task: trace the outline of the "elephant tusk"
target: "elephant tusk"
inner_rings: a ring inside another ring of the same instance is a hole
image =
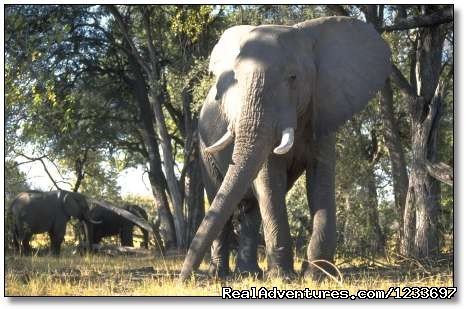
[[[228,130],[227,131],[217,142],[216,142],[212,145],[208,147],[207,147],[205,151],[209,153],[214,153],[219,151],[225,148],[232,142],[234,138],[232,133]]]
[[[276,154],[281,155],[285,154],[290,150],[293,145],[294,141],[294,129],[290,127],[288,127],[282,131],[282,136],[280,145],[275,148],[273,152]]]

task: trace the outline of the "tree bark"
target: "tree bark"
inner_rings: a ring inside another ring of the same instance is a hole
[[[360,144],[362,148],[362,152],[366,155],[366,163],[364,175],[365,177],[363,184],[366,189],[366,199],[365,203],[367,218],[368,228],[373,236],[371,239],[375,239],[371,248],[372,252],[376,254],[380,254],[384,252],[385,246],[385,237],[380,226],[378,211],[378,198],[375,171],[375,165],[380,158],[380,153],[378,139],[375,129],[371,129],[371,139],[365,140],[361,131],[359,133]]]
[[[326,5],[327,10],[330,14],[338,16],[350,16],[350,15],[347,9],[344,8],[343,5]]]
[[[185,163],[184,192],[185,192],[184,201],[186,229],[186,243],[190,244],[205,214],[204,203],[204,188],[201,175],[201,170],[199,152],[197,133],[197,115],[191,112],[191,107],[193,99],[191,89],[194,82],[194,78],[187,83],[182,92],[182,99],[184,122],[183,124],[184,128],[183,132],[185,141],[184,148]]]
[[[88,154],[89,149],[87,147],[84,152],[82,160],[79,156],[76,160],[75,165],[75,170],[76,176],[77,178],[74,186],[72,190],[74,192],[78,192],[79,189],[85,176],[85,165],[87,160]]]
[[[115,19],[131,51],[129,56],[133,57],[142,70],[146,73],[148,92],[148,98],[151,108],[149,115],[155,119],[155,127],[161,143],[163,163],[169,193],[174,211],[174,221],[177,244],[177,248],[184,248],[184,232],[185,224],[183,218],[182,200],[178,182],[174,172],[174,165],[171,147],[171,140],[168,133],[161,104],[159,100],[161,92],[159,91],[158,82],[159,75],[158,68],[158,60],[153,41],[153,31],[150,20],[151,7],[142,7],[141,11],[142,17],[142,21],[146,37],[146,41],[149,54],[149,59],[146,61],[137,48],[130,33],[128,25],[118,10],[114,5],[108,5],[107,7]]]
[[[191,243],[192,240],[205,214],[204,203],[204,189],[201,177],[201,169],[199,163],[199,154],[198,147],[195,147],[191,156],[191,160],[187,169],[185,181],[185,210],[187,227],[186,232],[186,243]]]
[[[453,186],[453,170],[450,166],[443,162],[433,163],[429,161],[426,161],[425,165],[429,175],[438,180],[450,186]]]
[[[174,172],[174,164],[171,147],[171,141],[165,123],[165,117],[164,117],[161,105],[158,99],[158,91],[157,93],[154,77],[152,77],[152,82],[150,88],[149,100],[151,103],[153,109],[153,113],[156,121],[157,132],[161,143],[163,162],[168,188],[171,198],[172,204],[174,211],[174,220],[177,239],[177,244],[178,248],[185,248],[185,225],[183,213],[183,204],[179,184]]]
[[[452,22],[453,20],[453,6],[449,5],[448,7],[443,9],[439,11],[433,12],[431,15],[413,16],[406,18],[397,18],[396,23],[392,25],[383,27],[381,30],[384,32],[388,32],[400,30],[406,30],[416,28],[426,27],[430,27],[445,23]]]
[[[403,254],[423,259],[433,258],[439,253],[438,218],[439,208],[439,186],[437,181],[429,175],[425,164],[426,160],[435,161],[438,129],[438,124],[441,115],[442,93],[442,88],[439,82],[441,70],[442,52],[445,33],[438,25],[427,28],[421,29],[416,54],[416,73],[417,87],[416,96],[412,95],[412,90],[404,93],[408,102],[411,120],[412,164],[409,180],[409,191],[405,209],[405,220],[403,246]],[[428,12],[431,7],[427,7]],[[412,230],[415,225],[415,231]]]
[[[174,172],[174,166],[175,166],[171,144],[171,139],[168,133],[164,113],[163,115],[162,105],[159,99],[163,97],[159,88],[158,82],[160,75],[158,71],[158,59],[153,39],[153,33],[154,29],[151,25],[150,15],[151,9],[145,6],[142,10],[143,23],[145,28],[146,40],[149,52],[149,63],[144,67],[147,69],[149,89],[149,98],[155,119],[155,123],[160,141],[160,145],[162,149],[163,164],[174,213],[174,220],[177,238],[177,245],[179,249],[186,248],[185,237],[185,225],[183,213],[183,202],[178,181]],[[139,62],[143,62],[139,53],[138,52]]]
[[[368,212],[367,216],[369,228],[370,227],[375,238],[373,249],[375,254],[383,254],[385,250],[385,237],[381,228],[379,219],[378,210],[378,199],[377,192],[376,179],[374,173],[373,167],[372,165],[367,176],[367,188],[368,190],[367,203],[366,207]]]
[[[155,134],[151,107],[148,98],[147,89],[145,83],[144,78],[139,66],[134,58],[129,55],[129,60],[130,66],[135,77],[135,79],[129,87],[133,90],[139,107],[140,117],[142,121],[142,135],[147,152],[148,157],[149,169],[148,173],[152,191],[154,197],[156,210],[160,220],[160,229],[164,242],[164,246],[168,249],[175,247],[177,242],[174,221],[169,206],[168,200],[165,192],[166,186],[165,177],[161,168],[162,165],[159,152],[158,145]]]
[[[401,240],[403,233],[403,227],[404,207],[406,200],[408,185],[407,165],[400,136],[400,130],[394,116],[393,95],[393,91],[390,80],[388,78],[382,90],[379,103],[381,110],[382,119],[384,128],[384,136],[385,144],[388,149],[390,159],[393,182],[393,188],[398,225],[398,239]]]

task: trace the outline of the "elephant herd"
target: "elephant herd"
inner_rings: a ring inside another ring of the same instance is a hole
[[[26,255],[31,253],[30,240],[34,234],[43,233],[48,233],[51,241],[51,250],[54,255],[59,255],[66,231],[67,224],[72,216],[83,224],[86,242],[90,248],[101,241],[103,237],[112,236],[119,236],[122,246],[133,246],[133,232],[135,224],[122,216],[104,207],[97,205],[91,209],[85,196],[79,193],[59,190],[50,192],[32,191],[22,192],[13,201],[10,208],[13,221],[12,230],[14,248],[19,252]],[[144,220],[149,220],[146,211],[137,205],[125,205],[121,208]],[[149,237],[147,230],[143,230],[143,241],[141,246],[147,249]]]
[[[185,257],[180,276],[182,280],[188,279],[199,266],[207,250],[211,249],[210,273],[222,276],[230,273],[229,260],[233,212],[241,213],[235,272],[261,273],[257,260],[258,235],[262,226],[265,241],[267,264],[266,274],[288,277],[295,274],[293,252],[285,201],[285,196],[299,176],[305,173],[308,205],[312,234],[308,241],[307,260],[301,272],[314,277],[320,268],[332,273],[328,262],[332,262],[336,248],[335,156],[335,134],[339,126],[363,109],[391,74],[391,53],[387,44],[370,24],[348,17],[325,17],[307,21],[291,26],[272,25],[254,26],[236,26],[226,30],[212,51],[208,68],[216,78],[200,111],[198,132],[203,181],[210,205]],[[124,233],[119,220],[113,218],[111,226],[100,225],[91,220],[106,220],[105,215],[93,217],[87,206],[80,204],[76,194],[58,191],[49,193],[22,193],[12,207],[15,217],[29,224],[31,230],[26,232],[18,227],[15,231],[26,251],[31,232],[49,232],[56,253],[63,238],[64,226],[69,217],[74,216],[101,230],[94,229],[93,242],[109,234]],[[37,218],[37,209],[46,207],[41,218]],[[122,241],[129,245],[132,241],[122,236]]]

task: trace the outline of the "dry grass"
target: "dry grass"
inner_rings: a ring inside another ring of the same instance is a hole
[[[248,289],[253,286],[283,289],[346,289],[352,292],[362,289],[387,289],[391,287],[418,286],[453,286],[451,262],[447,260],[436,265],[424,266],[415,261],[404,261],[403,265],[379,260],[369,261],[354,260],[347,262],[340,261],[339,267],[344,279],[340,282],[328,279],[318,283],[309,280],[297,279],[288,283],[278,279],[261,280],[254,278],[237,278],[222,282],[206,278],[202,271],[208,267],[204,262],[201,267],[201,273],[185,285],[180,284],[176,278],[182,264],[183,256],[172,256],[164,259],[152,256],[124,256],[112,257],[101,255],[93,255],[79,256],[65,250],[61,257],[41,256],[23,257],[6,255],[6,296],[41,295],[51,295],[114,296],[118,295],[133,296],[175,296],[179,295],[202,296],[220,296],[222,286],[229,286],[235,289]],[[296,269],[299,269],[300,262],[296,261]]]

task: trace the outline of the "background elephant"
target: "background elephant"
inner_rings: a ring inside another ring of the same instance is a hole
[[[61,245],[65,237],[67,223],[71,216],[81,221],[88,222],[99,223],[89,218],[89,207],[84,195],[74,192],[60,190],[47,192],[34,191],[22,192],[15,198],[11,205],[11,212],[13,220],[13,241],[16,249],[25,254],[29,254],[31,250],[30,242],[32,235],[40,233],[48,232],[51,240],[51,247],[53,255],[59,255]]]
[[[101,206],[95,206],[90,212],[90,217],[91,219],[102,222],[98,224],[87,223],[88,232],[92,244],[98,244],[103,237],[119,235],[122,246],[133,246],[133,234],[135,223],[108,209]],[[123,209],[128,211],[134,215],[147,221],[148,220],[148,216],[145,210],[139,206],[127,204],[121,207]],[[141,243],[141,247],[148,248],[148,242],[149,234],[145,229],[141,229],[143,236],[143,242]]]
[[[258,202],[263,223],[267,257],[268,271],[282,275],[293,274],[293,255],[285,204],[285,194],[300,175],[306,171],[308,201],[312,218],[312,233],[307,252],[308,260],[333,260],[336,243],[336,216],[334,190],[335,156],[335,132],[340,125],[365,106],[370,98],[382,87],[391,70],[389,48],[372,26],[352,18],[342,17],[327,17],[304,22],[293,26],[236,26],[225,31],[211,54],[210,69],[216,77],[216,84],[211,88],[200,115],[199,126],[202,153],[207,157],[206,163],[215,166],[221,172],[222,180],[209,209],[192,242],[182,268],[180,277],[186,280],[194,268],[198,267],[206,250],[225,226],[238,203],[251,191]]]

